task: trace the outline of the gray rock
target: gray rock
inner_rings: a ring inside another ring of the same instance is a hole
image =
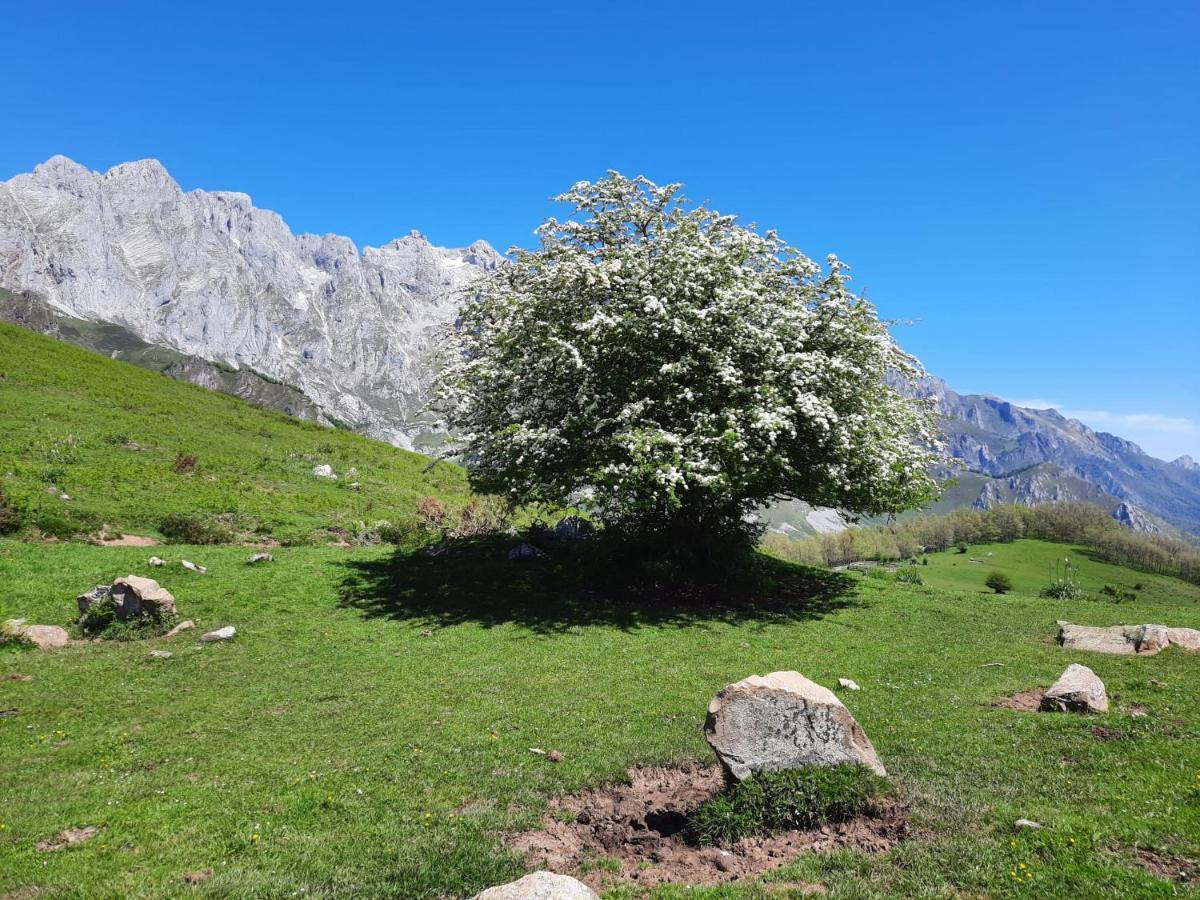
[[[93,604],[109,597],[112,585],[97,585],[77,597],[77,603],[79,611],[81,615],[85,614]]]
[[[195,623],[191,620],[186,620],[181,622],[168,631],[165,636],[168,638],[173,637],[184,631],[190,630],[195,628]]]
[[[1157,624],[1131,625],[1121,625],[1106,627],[1082,626],[1059,620],[1059,641],[1065,649],[1098,652],[1119,655],[1155,655],[1170,646],[1177,646],[1185,650],[1200,651],[1200,631],[1187,628],[1173,628]]]
[[[1167,637],[1171,645],[1190,651],[1200,651],[1200,630],[1188,628],[1166,628]]]
[[[153,567],[161,567],[165,565],[165,560],[157,556],[153,556],[148,559],[148,564]]]
[[[318,409],[323,423],[356,422],[371,436],[406,446],[430,424],[420,413],[427,400],[431,346],[436,329],[453,321],[461,298],[457,290],[501,263],[502,257],[483,241],[461,249],[436,248],[417,232],[360,253],[349,239],[335,235],[294,235],[277,213],[256,208],[244,193],[183,191],[156,160],[125,163],[100,174],[59,156],[0,185],[0,288],[29,294],[76,318],[117,324],[148,343],[295,386]]]
[[[1109,706],[1105,686],[1096,674],[1089,667],[1072,663],[1046,693],[1041,702],[1041,709],[1045,711],[1107,713]]]
[[[563,518],[555,525],[554,534],[557,539],[563,541],[570,541],[587,540],[594,536],[596,529],[593,523],[581,517],[572,515]]]
[[[321,464],[313,468],[312,471],[313,476],[333,480],[337,480],[338,477],[330,465],[326,464]]]
[[[169,651],[157,649],[149,652],[148,657],[155,659],[167,659],[171,658],[173,654]]]
[[[1026,818],[1020,818],[1014,822],[1014,830],[1018,831],[1027,829],[1040,830],[1044,827],[1040,823]]]
[[[180,563],[184,568],[202,575],[208,573],[208,568],[202,565],[196,564],[188,560],[181,560]]]
[[[272,554],[267,552],[263,552],[261,553],[257,553],[251,556],[248,560],[248,564],[254,565],[263,562],[271,562],[275,560]]]
[[[854,680],[842,677],[837,680],[840,688],[851,691],[859,691],[860,687]]]
[[[176,614],[176,602],[172,594],[152,579],[134,575],[130,575],[115,580],[109,593],[114,602],[117,618],[123,621],[141,615],[158,616]],[[81,596],[80,603],[81,612],[86,612]]]
[[[508,884],[489,888],[477,894],[472,900],[599,900],[598,895],[586,885],[571,877],[546,871],[538,871]]]
[[[24,618],[6,621],[3,629],[3,633],[23,638],[43,650],[56,649],[67,646],[70,642],[69,633],[61,627],[48,625],[26,624]]]
[[[231,640],[236,636],[236,629],[232,626],[227,626],[204,634],[200,637],[200,641],[205,642],[215,642]]]
[[[510,561],[517,561],[526,562],[538,560],[544,558],[545,554],[541,550],[529,543],[525,542],[509,550],[506,557]]]
[[[727,774],[740,781],[757,772],[780,770],[812,765],[834,765],[842,763],[862,763],[881,775],[886,773],[867,735],[832,691],[809,680],[796,671],[783,671],[761,676],[752,676],[722,689],[709,705],[705,728],[705,736]]]

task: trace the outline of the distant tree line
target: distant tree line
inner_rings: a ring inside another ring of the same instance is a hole
[[[863,560],[889,561],[910,559],[926,552],[941,551],[961,543],[970,544],[1013,541],[1021,537],[1084,545],[1104,561],[1146,572],[1171,575],[1200,585],[1200,547],[1167,535],[1136,533],[1116,522],[1102,507],[1087,503],[1065,502],[1030,506],[1004,505],[985,510],[963,508],[938,517],[917,517],[895,522],[792,540],[779,535],[768,535],[767,550],[795,562],[833,567]]]

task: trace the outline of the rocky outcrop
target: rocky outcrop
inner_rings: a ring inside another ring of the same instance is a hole
[[[1058,640],[1064,649],[1089,651],[1119,655],[1154,655],[1172,645],[1190,651],[1200,651],[1200,630],[1165,626],[1157,624],[1125,625],[1102,627],[1077,625],[1060,620]]]
[[[156,160],[131,161],[99,174],[60,156],[0,185],[0,287],[43,301],[49,308],[81,321],[118,326],[136,339],[196,359],[214,362],[229,373],[248,371],[264,380],[224,379],[208,367],[181,360],[179,374],[223,389],[270,394],[262,385],[275,381],[300,390],[293,410],[305,414],[305,400],[320,410],[321,419],[406,446],[424,427],[419,412],[431,371],[430,351],[435,329],[453,319],[463,286],[500,263],[501,257],[483,241],[461,249],[436,248],[417,232],[360,253],[349,239],[333,235],[294,235],[276,213],[256,208],[244,193],[183,191]]]
[[[752,676],[723,688],[709,705],[705,728],[705,736],[728,775],[739,781],[759,772],[788,769],[811,765],[863,764],[882,775],[886,773],[870,741],[861,727],[833,692],[794,671],[783,671],[761,676]]]
[[[599,900],[598,895],[586,885],[571,877],[546,871],[537,871],[511,883],[489,888],[477,894],[472,900]]]
[[[77,604],[81,615],[85,616],[96,602],[111,600],[116,618],[123,621],[140,616],[158,617],[176,614],[175,597],[154,579],[133,575],[115,580],[111,586],[97,586],[77,597]]]
[[[1109,704],[1104,684],[1090,668],[1079,664],[1071,664],[1048,690],[1041,701],[1040,708],[1044,711],[1099,713],[1107,712]]]

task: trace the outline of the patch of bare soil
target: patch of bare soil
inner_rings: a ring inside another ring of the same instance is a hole
[[[1046,690],[1042,688],[1036,688],[1018,692],[1010,696],[1002,698],[994,702],[993,706],[1021,711],[1038,711]]]
[[[55,837],[38,842],[34,847],[38,852],[53,852],[87,841],[98,833],[98,829],[92,825],[81,828],[68,828]]]
[[[158,546],[162,543],[157,539],[147,536],[129,535],[122,535],[121,537],[115,538],[99,538],[95,541],[98,545],[106,547],[151,547]]]
[[[1138,861],[1147,872],[1153,876],[1177,882],[1183,884],[1192,884],[1200,882],[1200,861],[1188,859],[1150,850],[1138,850],[1137,855]]]
[[[1089,732],[1094,738],[1102,742],[1110,742],[1122,740],[1125,736],[1123,732],[1103,726],[1096,725],[1089,728]]]
[[[556,800],[541,829],[519,834],[512,845],[537,866],[560,872],[582,873],[577,876],[597,889],[621,880],[649,886],[665,883],[712,884],[745,878],[786,864],[798,855],[847,848],[873,853],[891,848],[906,835],[906,816],[899,804],[887,803],[870,815],[808,831],[793,831],[766,838],[748,838],[724,848],[691,846],[684,840],[682,832],[687,816],[723,787],[723,775],[718,765],[684,764],[677,767],[650,767],[629,769],[629,785],[614,785]],[[601,860],[609,861],[602,867],[594,865]]]

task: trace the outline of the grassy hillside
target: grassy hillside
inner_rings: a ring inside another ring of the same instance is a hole
[[[583,591],[575,564],[517,567],[493,544],[445,558],[325,547],[282,548],[273,565],[246,567],[244,547],[168,547],[158,576],[202,629],[236,624],[236,642],[202,647],[191,637],[82,645],[55,652],[0,653],[0,893],[16,897],[463,897],[522,871],[501,837],[536,822],[548,797],[614,779],[630,764],[710,757],[700,731],[706,706],[715,690],[750,673],[795,668],[826,685],[851,676],[863,689],[844,698],[868,732],[912,813],[912,837],[886,854],[807,856],[759,882],[709,889],[659,889],[655,898],[786,898],[788,883],[817,882],[833,897],[1194,897],[1196,890],[1145,870],[1150,851],[1185,869],[1200,860],[1200,657],[1173,650],[1145,659],[1064,652],[1053,640],[1058,617],[1091,624],[1149,621],[1200,628],[1200,587],[1098,564],[1070,546],[1023,541],[969,549],[986,567],[952,551],[931,556],[923,588],[793,567],[785,571],[811,598],[777,610],[648,608],[604,603]],[[0,579],[8,614],[45,622],[67,622],[80,588],[144,568],[145,550],[0,540]],[[1104,717],[1026,713],[992,706],[997,698],[1050,683],[1073,660],[1094,667],[1114,702]],[[1142,584],[1132,603],[1040,600],[1049,559],[1070,554],[1087,586]],[[93,841],[58,853],[38,853],[33,844],[69,826],[99,826]],[[982,592],[983,573],[992,567],[1010,573],[1017,591],[1001,598]],[[180,554],[212,567],[207,578],[177,568]],[[1013,833],[1017,817],[1037,819],[1045,830]],[[192,888],[182,876],[209,867],[214,877]],[[560,749],[565,761],[553,765],[529,747]],[[628,900],[641,892],[613,885],[607,896]],[[149,660],[150,648],[171,648],[171,659]]]
[[[94,532],[105,524],[120,531],[154,535],[166,514],[183,513],[219,518],[238,532],[290,541],[327,537],[330,529],[353,529],[357,522],[410,516],[418,498],[432,493],[455,502],[467,497],[464,473],[444,462],[427,471],[428,459],[346,432],[305,423],[5,324],[0,326],[0,487],[31,525],[61,536]],[[334,482],[312,476],[312,468],[327,463],[340,473],[357,467],[357,474]],[[176,454],[196,456],[195,470],[175,471]]]

